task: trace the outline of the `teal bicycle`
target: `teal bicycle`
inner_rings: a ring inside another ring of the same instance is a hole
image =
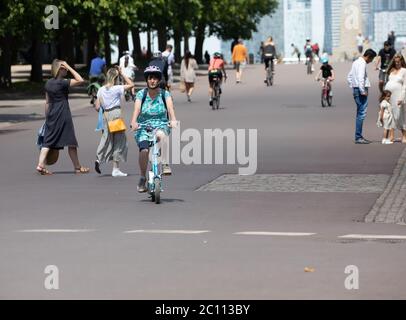
[[[162,166],[159,160],[160,154],[160,149],[158,145],[158,141],[156,133],[160,128],[154,128],[149,125],[141,125],[140,123],[140,128],[145,128],[146,131],[149,137],[148,142],[149,140],[150,147],[152,147],[149,166],[147,186],[148,192],[151,198],[151,201],[159,205],[161,198],[161,192],[163,191],[162,184]]]

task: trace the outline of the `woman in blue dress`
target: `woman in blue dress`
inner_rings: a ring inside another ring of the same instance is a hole
[[[158,66],[148,66],[144,72],[144,76],[147,83],[147,88],[138,92],[136,96],[134,111],[131,122],[131,128],[135,132],[134,136],[139,148],[139,163],[141,176],[137,188],[139,192],[146,192],[146,173],[148,164],[149,150],[150,146],[148,134],[145,127],[150,125],[153,129],[158,128],[157,135],[158,140],[161,146],[162,170],[162,174],[171,175],[171,169],[168,164],[167,145],[166,146],[171,127],[176,127],[177,123],[173,105],[173,101],[169,91],[162,90],[159,86],[162,77],[162,73]]]

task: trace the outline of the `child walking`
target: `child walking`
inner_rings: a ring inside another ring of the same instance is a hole
[[[382,144],[393,144],[394,138],[394,121],[392,112],[392,108],[390,102],[391,95],[391,91],[384,90],[380,98],[380,107],[378,123],[379,126],[383,126],[384,130],[383,138],[382,140]]]

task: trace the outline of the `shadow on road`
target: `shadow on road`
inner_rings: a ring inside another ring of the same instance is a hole
[[[0,135],[4,134],[17,133],[15,132],[29,131],[28,129],[4,129],[0,130]]]
[[[0,123],[3,122],[9,122],[14,123],[30,121],[37,120],[45,119],[44,117],[37,113],[32,113],[30,114],[0,114]]]
[[[169,203],[178,202],[182,202],[182,203],[186,201],[182,199],[181,199],[161,198],[160,200],[161,204],[166,202]],[[150,198],[146,199],[140,200],[140,202],[152,202],[151,199],[152,198]]]

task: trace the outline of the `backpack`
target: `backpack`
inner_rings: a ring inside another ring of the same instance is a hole
[[[264,48],[264,54],[267,56],[275,55],[275,47],[272,45],[266,45]]]
[[[169,120],[169,115],[166,102],[165,94],[165,90],[161,89],[160,91],[161,97],[165,107],[168,120]],[[142,107],[146,99],[148,92],[148,88],[144,88],[143,90],[143,94],[141,102],[141,113],[142,111]]]

